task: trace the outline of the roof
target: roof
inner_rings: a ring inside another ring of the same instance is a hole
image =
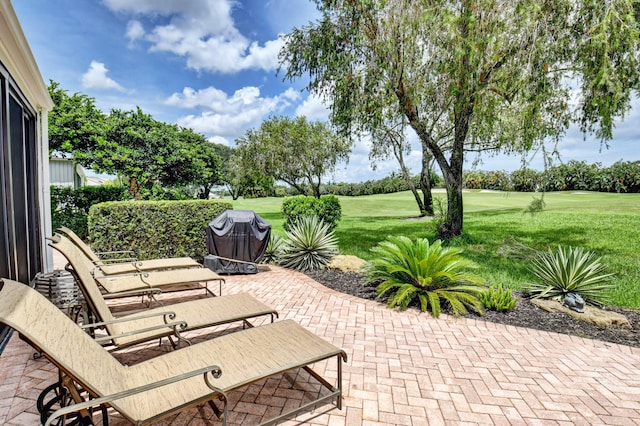
[[[0,4],[0,41],[0,61],[7,68],[9,73],[31,105],[38,111],[50,111],[54,105],[36,62],[14,10],[9,0],[2,0]]]

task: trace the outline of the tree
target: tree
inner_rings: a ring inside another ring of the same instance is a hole
[[[199,186],[198,197],[202,199],[209,199],[212,187],[224,183],[224,176],[223,159],[220,153],[219,145],[207,141],[203,135],[197,134],[190,129],[183,128],[180,132],[183,142],[192,147],[192,155],[198,157],[202,163],[202,168],[196,171],[190,183]]]
[[[385,124],[374,130],[373,137],[373,142],[370,154],[370,159],[388,159],[392,154],[399,163],[402,176],[417,203],[420,212],[420,216],[430,215],[434,214],[432,194],[431,191],[431,166],[429,156],[423,156],[423,166],[419,181],[419,186],[422,193],[421,197],[411,175],[410,170],[407,166],[404,157],[405,152],[409,152],[411,148],[407,142],[404,133],[404,126],[400,125],[395,126]]]
[[[129,178],[130,192],[138,198],[143,187],[152,185],[156,181],[166,185],[179,185],[193,182],[204,170],[202,147],[206,140],[189,129],[182,129],[177,126],[157,121],[137,107],[135,111],[112,110],[109,117],[104,141],[91,148],[89,156],[94,168],[100,172],[121,174]]]
[[[241,160],[241,168],[258,170],[263,174],[285,182],[304,194],[307,190],[306,185],[310,188],[315,197],[320,198],[320,188],[322,177],[335,171],[336,164],[342,160],[347,160],[350,152],[350,144],[346,139],[335,134],[331,128],[324,122],[308,122],[305,117],[290,118],[286,117],[276,117],[264,122],[258,130],[250,130],[241,138],[236,141],[237,147],[237,158]]]
[[[69,95],[67,91],[61,88],[59,83],[51,80],[47,90],[55,104],[48,116],[48,134],[50,150],[62,153],[69,153],[79,160],[84,160],[84,153],[104,136],[106,115],[96,107],[94,99],[80,93]]]
[[[273,177],[264,173],[261,169],[252,167],[253,162],[252,155],[252,150],[240,150],[236,149],[230,160],[228,174],[226,179],[226,183],[233,199],[236,200],[241,196],[248,198],[254,198],[269,195],[272,191],[275,183]]]
[[[629,109],[632,90],[638,90],[639,70],[637,4],[635,0],[592,1],[588,0],[463,0],[459,1],[415,0],[315,0],[322,15],[320,19],[287,35],[279,58],[289,80],[309,75],[308,89],[330,101],[332,121],[345,136],[364,131],[371,132],[388,122],[398,122],[403,116],[421,141],[423,155],[432,155],[442,171],[447,192],[447,217],[438,233],[447,238],[461,234],[463,227],[462,171],[466,153],[476,151],[528,152],[550,138],[560,140],[571,122],[578,122],[584,132],[593,133],[604,141],[611,139],[615,120]]]

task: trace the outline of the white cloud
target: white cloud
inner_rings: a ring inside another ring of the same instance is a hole
[[[174,93],[164,102],[168,105],[190,109],[198,108],[204,110],[199,114],[192,114],[181,117],[177,120],[179,125],[191,128],[212,138],[218,137],[234,139],[243,135],[246,130],[250,128],[258,127],[266,117],[280,113],[299,97],[299,94],[292,89],[288,89],[281,94],[273,97],[262,97],[259,88],[252,86],[248,86],[237,90],[230,96],[218,89],[211,87],[196,91],[192,88],[187,87],[180,93]]]
[[[102,62],[92,61],[87,71],[82,76],[82,85],[84,88],[99,89],[114,89],[123,92],[127,91],[123,87],[114,80],[108,77],[107,76],[108,70]]]
[[[216,111],[222,112],[226,106],[227,96],[225,92],[214,87],[210,87],[197,91],[190,87],[185,87],[181,93],[173,93],[165,102],[166,104],[190,109],[197,107],[204,107]]]
[[[208,137],[208,142],[214,143],[227,146],[230,146],[230,143],[228,139],[220,136],[214,136],[209,138]]]
[[[145,31],[141,22],[136,20],[130,20],[127,25],[126,36],[130,41],[130,46],[137,40],[141,39],[145,35]]]
[[[305,101],[296,108],[295,114],[298,116],[304,116],[310,121],[324,121],[328,120],[329,114],[329,110],[320,98],[312,95],[309,95]]]
[[[132,2],[128,0],[104,0],[105,5],[113,11],[145,16],[150,19],[165,18],[163,23],[157,25],[146,34],[145,39],[151,43],[150,51],[167,52],[186,58],[187,67],[197,70],[230,73],[248,69],[271,71],[275,70],[278,64],[277,55],[283,43],[281,39],[267,41],[262,45],[247,38],[239,32],[234,23],[231,14],[235,2],[230,0],[204,0],[164,1],[145,0]],[[131,39],[132,35],[140,35],[141,26],[133,29],[133,34],[127,29],[127,37]]]

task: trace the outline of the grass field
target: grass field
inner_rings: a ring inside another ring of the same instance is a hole
[[[584,192],[568,192],[548,193],[543,196],[547,207],[543,212],[532,215],[523,212],[532,200],[541,194],[471,191],[464,194],[464,235],[451,243],[463,248],[465,256],[475,261],[480,267],[478,272],[489,284],[500,283],[514,289],[520,289],[533,279],[525,262],[500,255],[506,245],[514,240],[537,249],[544,249],[558,245],[583,247],[601,256],[609,271],[615,273],[615,289],[610,293],[615,305],[626,307],[640,308],[640,194],[615,194]],[[416,220],[417,209],[412,195],[408,192],[357,197],[340,197],[343,214],[336,231],[342,253],[371,259],[370,249],[389,235],[402,235],[435,239],[435,233],[428,220]],[[282,234],[281,197],[233,201],[234,208],[253,210],[272,224],[274,234]],[[433,196],[445,198],[445,194],[436,192]]]

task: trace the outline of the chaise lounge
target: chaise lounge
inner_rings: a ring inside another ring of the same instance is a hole
[[[102,275],[114,275],[145,271],[150,271],[191,268],[200,268],[203,266],[195,260],[189,257],[183,257],[156,259],[145,260],[141,261],[134,257],[103,259],[73,231],[66,227],[61,227],[57,229],[62,233],[78,247],[88,258]],[[134,253],[131,251],[122,251],[120,252],[108,252],[99,254],[110,254],[117,255],[121,254],[130,255]]]
[[[342,390],[341,361],[347,361],[345,352],[290,320],[281,321],[222,336],[153,358],[131,366],[124,366],[43,296],[26,285],[13,281],[0,279],[0,322],[16,330],[25,341],[51,361],[61,371],[61,381],[74,397],[76,403],[59,409],[47,419],[47,426],[66,414],[81,412],[84,416],[90,407],[110,406],[135,425],[145,425],[192,406],[208,402],[226,425],[227,417],[227,392],[295,368],[304,368],[327,389],[328,393],[309,403],[279,415],[270,421],[279,421],[322,404],[334,403],[341,410]],[[308,367],[312,364],[336,357],[337,363],[337,382],[335,387]],[[88,393],[93,399],[81,401],[78,389]]]
[[[221,294],[224,278],[207,268],[196,268],[133,272],[128,274],[104,276],[96,273],[94,265],[79,248],[69,239],[55,233],[49,240],[49,245],[64,255],[75,270],[81,269],[89,271],[94,280],[100,285],[107,297],[119,297],[123,295],[128,295],[132,292],[146,293],[153,297],[153,290],[190,284],[199,283],[211,295],[216,296],[208,287],[208,282],[215,281],[219,282],[219,294]]]
[[[77,248],[62,239],[57,243],[55,237],[50,244],[54,248],[63,250],[72,268],[70,272],[74,275],[84,297],[85,308],[97,322],[84,325],[85,328],[103,328],[107,334],[96,339],[104,344],[112,344],[117,350],[157,338],[168,337],[174,346],[178,344],[173,339],[189,341],[182,336],[181,332],[240,321],[246,326],[250,326],[249,319],[267,315],[271,317],[271,323],[278,315],[276,311],[246,293],[207,298],[183,302],[146,310],[133,314],[115,317],[109,308],[86,262],[82,261],[82,255]]]

